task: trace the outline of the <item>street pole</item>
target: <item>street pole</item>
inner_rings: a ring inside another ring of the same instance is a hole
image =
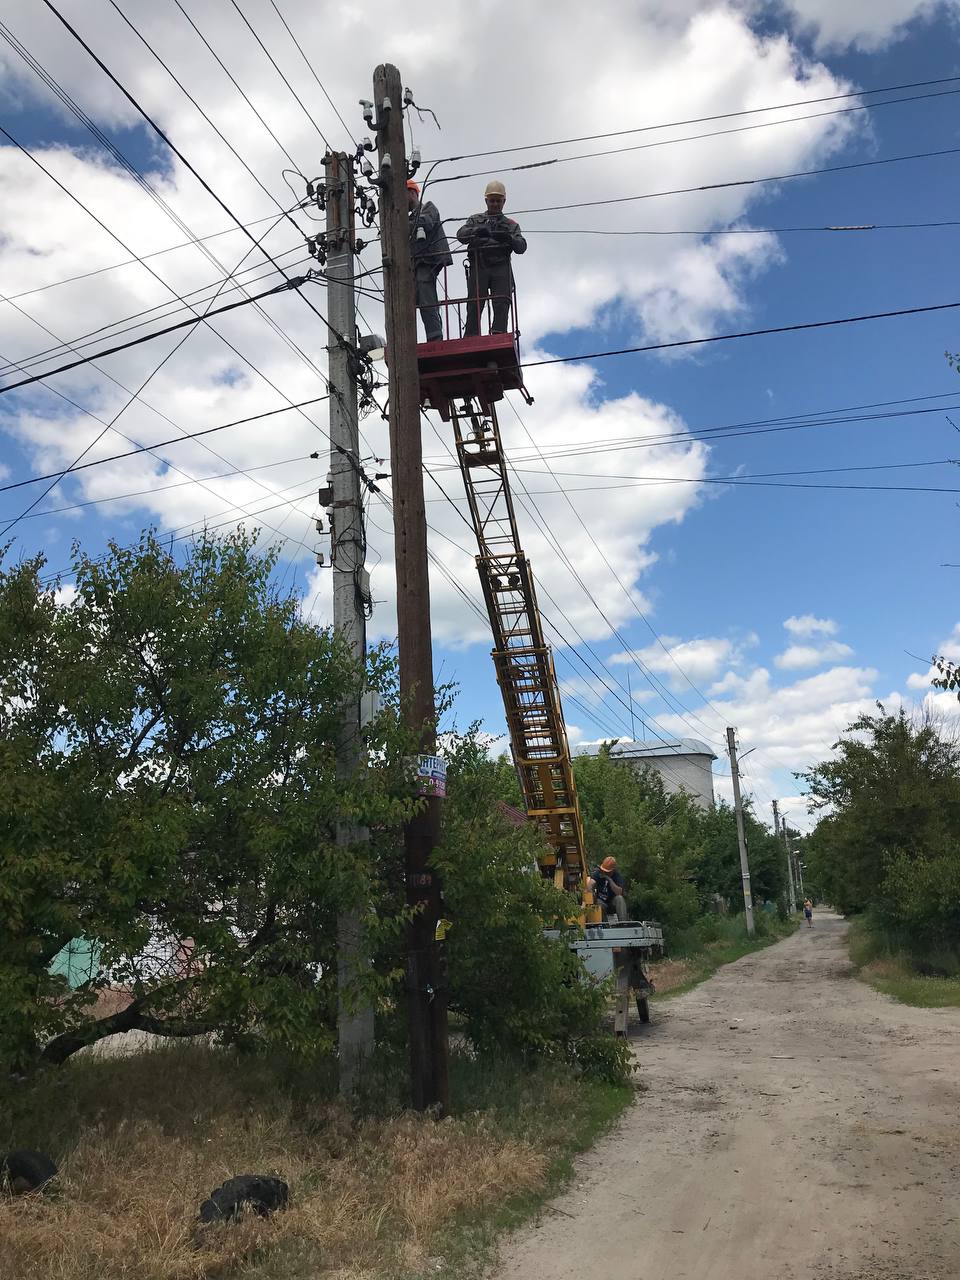
[[[354,199],[352,166],[348,155],[328,153],[324,158],[326,201],[326,267],[329,332],[328,359],[330,421],[331,555],[334,629],[340,634],[361,670],[365,662],[365,601],[369,601],[365,565],[365,547],[359,455],[358,399],[353,351],[340,338],[353,345],[357,338],[354,284]],[[374,1014],[372,1006],[357,997],[356,984],[370,966],[359,912],[349,909],[337,916],[339,1085],[341,1096],[350,1097],[357,1092],[364,1064],[374,1049]],[[343,782],[351,780],[361,766],[361,722],[360,691],[350,693],[342,705],[341,733],[337,746],[337,774]],[[366,828],[339,821],[336,830],[336,845],[349,849],[370,840]]]
[[[734,796],[737,831],[747,932],[748,936],[754,936],[755,930],[749,866],[745,834],[740,786],[739,769],[736,751],[735,729],[729,726],[726,731]]]
[[[410,249],[406,184],[407,174],[400,73],[394,65],[379,65],[373,75],[373,101],[380,168],[380,214],[389,390],[389,422],[397,591],[397,623],[400,697],[404,723],[414,732],[420,754],[433,756],[436,745],[427,537],[424,499],[413,270]],[[433,1107],[444,1113],[449,1103],[446,969],[443,944],[436,939],[436,927],[442,913],[441,883],[431,859],[439,837],[440,799],[427,787],[418,813],[406,824],[404,835],[407,905],[416,909],[407,933],[407,968],[412,1104],[417,1111]]]
[[[786,818],[784,814],[781,818],[777,833],[781,837],[784,846],[787,866],[788,886],[788,903],[791,914],[795,914],[797,908],[792,861],[792,857],[787,834]],[[774,809],[776,817],[776,802],[774,802]]]

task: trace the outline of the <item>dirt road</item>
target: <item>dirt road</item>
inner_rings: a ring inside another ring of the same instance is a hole
[[[654,1007],[654,1022],[634,1043],[647,1089],[618,1129],[582,1159],[573,1185],[546,1210],[538,1224],[506,1242],[498,1280],[798,1280],[953,1280],[960,1275],[960,1011],[910,1009],[876,993],[853,978],[844,943],[845,924],[833,914],[817,913],[815,927],[727,967],[697,990]]]

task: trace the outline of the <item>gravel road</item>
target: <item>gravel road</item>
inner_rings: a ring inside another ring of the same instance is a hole
[[[654,1022],[633,1042],[646,1089],[618,1128],[580,1160],[573,1184],[547,1207],[538,1222],[506,1241],[497,1280],[835,1280],[955,1280],[960,1274],[960,1010],[921,1010],[899,1005],[854,979],[844,943],[846,925],[836,914],[817,912],[814,927],[726,967],[690,994],[654,1006]]]

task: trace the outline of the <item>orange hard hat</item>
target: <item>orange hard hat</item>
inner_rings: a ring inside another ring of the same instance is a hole
[[[406,188],[413,191],[419,195],[421,190],[418,183],[412,179],[408,179],[406,183]]]
[[[615,870],[617,865],[615,857],[607,857],[600,863],[601,870],[608,872]]]

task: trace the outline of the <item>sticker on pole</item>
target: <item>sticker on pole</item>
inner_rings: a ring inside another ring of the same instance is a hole
[[[418,794],[442,798],[446,797],[446,781],[447,763],[445,759],[437,756],[421,755],[418,759]]]

